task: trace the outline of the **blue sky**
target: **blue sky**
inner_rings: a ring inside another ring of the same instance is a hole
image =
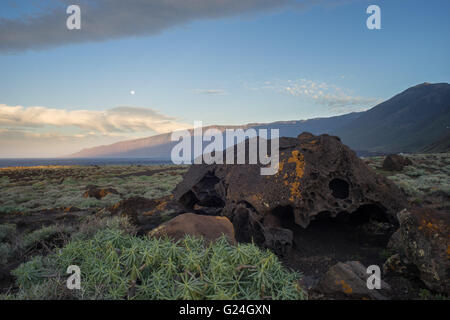
[[[105,38],[70,41],[74,31],[68,32],[63,40],[51,40],[52,33],[45,30],[39,33],[31,27],[25,38],[11,21],[36,21],[23,14],[34,14],[37,18],[53,10],[61,14],[61,26],[65,28],[65,7],[55,6],[48,0],[48,6],[36,11],[32,1],[16,1],[20,5],[14,9],[7,0],[0,3],[0,17],[8,19],[0,23],[0,40],[18,33],[11,47],[0,46],[0,68],[3,79],[0,86],[0,156],[22,156],[57,155],[74,151],[83,146],[90,146],[159,133],[200,120],[205,124],[241,124],[251,122],[267,122],[329,116],[367,109],[413,85],[424,82],[448,82],[450,74],[450,18],[450,0],[418,1],[414,0],[366,1],[320,1],[321,5],[298,6],[303,1],[259,8],[256,0],[249,0],[249,9],[232,8],[231,12],[221,15],[222,7],[212,13],[198,13],[193,9],[189,19],[182,19],[143,34],[127,26],[129,33],[122,36],[114,30],[102,31]],[[97,115],[89,113],[88,119],[80,111],[104,112],[119,107],[130,107],[124,118],[138,110],[128,122],[115,125],[113,119],[101,128],[69,121],[58,124],[54,120],[30,121],[30,107],[40,106],[51,119],[54,109],[66,110],[69,118],[79,116],[95,122]],[[366,9],[372,3],[381,7],[381,30],[367,30],[366,25]],[[136,30],[154,27],[146,25],[151,17],[135,16]],[[132,123],[138,117],[149,117],[145,123]],[[110,24],[110,29],[126,29],[119,24]],[[63,136],[64,143],[48,143]],[[150,121],[158,121],[167,125],[154,126]],[[11,138],[23,140],[12,145]],[[150,116],[138,108],[151,110]],[[41,38],[47,45],[40,46]]]

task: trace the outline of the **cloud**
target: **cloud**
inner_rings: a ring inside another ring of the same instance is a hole
[[[222,95],[226,94],[226,91],[219,89],[196,89],[195,88],[194,93],[200,94],[213,95]]]
[[[19,129],[10,129],[0,128],[0,158],[23,157],[57,157],[75,152],[87,147],[97,146],[100,144],[110,144],[118,141],[133,138],[124,136],[120,138],[107,135],[97,134],[75,134],[71,135],[53,131],[49,132],[36,132]]]
[[[289,5],[296,7],[304,8],[314,5],[340,4],[342,0],[216,0],[117,0],[81,0],[77,1],[81,9],[81,30],[67,30],[66,25],[67,14],[66,10],[69,5],[73,4],[73,0],[47,0],[51,2],[37,10],[34,15],[30,15],[11,18],[0,18],[0,52],[15,52],[30,49],[39,49],[75,43],[92,42],[135,36],[148,36],[156,34],[173,27],[182,25],[196,20],[215,19],[240,14],[285,7]]]
[[[378,98],[370,98],[358,96],[350,93],[346,90],[335,85],[323,82],[306,79],[300,79],[296,80],[283,80],[267,81],[256,88],[272,90],[279,93],[286,94],[297,97],[301,97],[309,99],[320,105],[328,106],[333,112],[340,112],[363,111],[382,101]]]
[[[135,0],[83,0],[79,1],[81,12],[81,30],[67,30],[66,25],[67,16],[66,11],[67,6],[73,4],[73,0],[60,0],[45,13],[30,17],[23,21],[19,19],[0,19],[0,51],[12,52],[29,49],[36,49],[75,43],[98,41],[134,36],[147,36],[159,33],[169,28],[201,19],[214,19],[242,13],[251,12],[283,6],[293,1],[290,0],[153,0],[149,1]]]
[[[103,134],[108,134],[128,132],[146,132],[150,131],[158,133],[168,132],[179,129],[185,128],[188,126],[178,122],[175,118],[164,115],[152,109],[147,108],[125,107],[119,107],[103,111],[93,110],[73,110],[55,109],[38,106],[26,108],[22,106],[8,106],[4,104],[0,104],[0,126],[12,128],[32,128],[49,126],[54,127],[74,127],[86,131],[97,132]]]
[[[190,128],[192,126],[179,122],[176,118],[170,117],[148,108],[120,107],[102,111],[98,110],[68,110],[39,107],[8,106],[0,103],[0,157],[46,157],[59,156],[72,153],[84,148],[109,144],[120,141],[145,137],[157,133],[169,132],[175,130]]]

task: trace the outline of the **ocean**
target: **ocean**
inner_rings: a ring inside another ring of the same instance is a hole
[[[0,158],[0,168],[9,167],[23,167],[36,166],[59,165],[80,165],[84,166],[95,165],[149,165],[172,164],[171,160],[160,160],[141,158]]]

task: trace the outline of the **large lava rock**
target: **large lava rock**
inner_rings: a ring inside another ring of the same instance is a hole
[[[284,252],[292,237],[291,224],[307,228],[310,222],[320,216],[366,219],[371,215],[396,222],[396,213],[407,206],[405,196],[393,183],[373,171],[336,137],[327,135],[316,136],[304,132],[296,138],[280,138],[280,163],[278,173],[271,176],[260,175],[260,165],[237,164],[233,165],[192,165],[174,192],[175,199],[181,202],[188,210],[200,213],[219,214],[228,217],[233,223],[238,241],[253,241]]]
[[[400,227],[392,236],[387,246],[398,253],[392,257],[386,262],[385,267],[388,271],[392,271],[403,273],[403,269],[417,271],[417,276],[432,290],[450,295],[450,216],[446,213],[424,208],[414,208],[414,209],[401,211],[398,215]],[[391,260],[397,260],[401,268],[392,266]]]

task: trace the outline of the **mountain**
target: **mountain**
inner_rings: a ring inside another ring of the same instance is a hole
[[[355,120],[331,132],[340,137],[343,142],[355,150],[363,150],[367,152],[393,153],[402,152],[417,152],[434,142],[449,132],[450,120],[450,85],[446,83],[431,84],[424,83],[408,89],[388,100],[364,112]]]
[[[66,157],[77,158],[113,157],[140,158],[144,157],[161,160],[168,160],[172,149],[178,142],[171,141],[171,132],[150,137],[119,142],[113,144],[84,149]],[[244,129],[253,128],[257,130],[262,129],[280,129],[280,136],[295,137],[300,133],[304,131],[310,132],[314,134],[319,134],[333,130],[350,122],[358,118],[359,113],[351,113],[345,115],[327,118],[319,118],[307,120],[291,121],[282,121],[265,124],[249,124],[238,126],[208,126],[203,128],[203,132],[211,128],[219,129],[222,133],[226,129]],[[210,142],[203,142],[206,145]],[[193,130],[189,130],[192,134]]]
[[[420,150],[419,152],[428,153],[433,153],[450,152],[450,131],[449,129],[448,132],[441,137],[436,141]]]
[[[160,160],[169,160],[172,147],[178,143],[171,141],[171,132],[145,138],[123,141],[112,144],[84,149],[66,157],[75,158],[89,158],[104,157],[108,158],[112,157],[133,158],[150,158]],[[246,124],[248,125],[234,126],[218,126],[218,125],[203,127],[203,131],[213,128],[223,131],[226,129],[246,129],[250,127],[258,125],[259,124]],[[188,131],[193,135],[193,128]]]
[[[450,127],[450,85],[446,83],[440,83],[434,84],[424,83],[408,89],[367,111],[326,118],[319,118],[295,121],[281,121],[263,124],[248,124],[240,126],[211,126],[203,128],[204,131],[210,128],[216,128],[223,132],[226,128],[235,129],[239,128],[270,129],[276,128],[280,130],[280,136],[295,137],[302,132],[306,131],[315,134],[327,133],[339,136],[345,144],[357,151],[360,155],[393,153],[402,152],[423,152],[427,150],[440,150],[447,145]],[[67,157],[87,158],[98,157],[141,157],[165,160],[170,159],[170,154],[173,147],[177,142],[171,142],[171,132],[150,137],[120,142],[109,145],[84,149]]]

